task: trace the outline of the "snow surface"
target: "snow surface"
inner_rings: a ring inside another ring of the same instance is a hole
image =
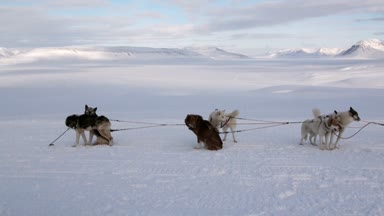
[[[234,144],[229,137],[221,151],[195,150],[196,138],[185,126],[168,126],[113,132],[115,146],[85,146],[71,147],[75,140],[75,133],[71,129],[50,148],[48,144],[66,130],[64,123],[66,116],[83,112],[85,104],[98,107],[98,114],[105,115],[111,119],[159,123],[182,124],[186,114],[193,113],[206,117],[216,108],[229,110],[240,109],[240,117],[272,121],[300,121],[311,118],[311,109],[317,107],[324,113],[347,110],[351,106],[358,111],[362,120],[383,122],[384,62],[373,60],[324,59],[312,60],[252,59],[223,61],[190,57],[184,58],[139,59],[129,60],[116,58],[109,61],[63,60],[56,57],[39,62],[3,64],[0,70],[0,95],[2,102],[0,117],[0,160],[0,216],[36,215],[93,215],[194,215],[384,215],[384,127],[371,124],[351,139],[341,140],[340,148],[332,151],[322,151],[310,144],[300,145],[300,123],[237,133],[239,143]],[[344,135],[353,135],[366,122],[353,122]],[[114,129],[144,126],[125,122],[111,122]],[[240,120],[238,129],[250,129],[261,126],[245,124],[251,122]]]

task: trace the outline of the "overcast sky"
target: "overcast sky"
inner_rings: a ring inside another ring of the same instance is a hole
[[[124,0],[0,0],[0,47],[31,47],[81,45],[112,45],[158,47],[180,48],[192,46],[215,46],[230,51],[253,55],[279,49],[304,47],[308,48],[331,47],[347,48],[360,40],[373,38],[384,39],[384,0],[248,0]]]

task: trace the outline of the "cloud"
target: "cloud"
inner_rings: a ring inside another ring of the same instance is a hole
[[[313,18],[321,17],[344,14],[384,11],[384,2],[381,2],[373,0],[362,1],[354,0],[328,0],[316,1],[293,0],[289,1],[264,1],[241,7],[233,7],[219,8],[213,12],[204,28],[209,31],[223,31],[247,29],[274,25],[278,25],[305,20]]]
[[[112,6],[110,5],[112,4],[105,0],[64,0],[66,1],[60,0],[51,0],[47,1],[41,1],[42,4],[52,8],[90,8],[101,7]]]
[[[292,38],[297,38],[297,35],[278,33],[239,33],[237,34],[232,34],[230,37],[231,40],[235,40],[250,39],[273,39]]]
[[[194,1],[174,0],[159,0],[145,1],[133,0],[128,3],[116,1],[98,0],[5,0],[0,3],[0,46],[18,47],[27,46],[53,46],[91,44],[114,44],[145,45],[149,43],[168,43],[172,45],[182,41],[202,41],[254,39],[273,38],[277,39],[292,38],[302,38],[306,36],[290,32],[285,29],[283,33],[274,33],[280,30],[269,28],[319,17],[327,17],[340,14],[379,13],[384,11],[384,2],[375,0],[323,0],[319,2],[300,0],[256,1],[243,1],[233,0],[225,1],[215,0],[211,1],[199,0]],[[360,21],[381,21],[384,19],[379,17]],[[350,20],[356,22],[356,16]],[[263,30],[257,32],[258,28]]]
[[[376,18],[361,19],[357,19],[356,21],[358,22],[362,22],[377,21],[384,21],[384,17],[378,17]]]

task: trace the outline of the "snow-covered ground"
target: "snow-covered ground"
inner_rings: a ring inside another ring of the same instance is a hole
[[[158,60],[141,59],[108,61],[69,61],[61,62],[57,60],[18,64],[4,64],[0,66],[0,97],[2,101],[0,116],[0,161],[0,215],[8,216],[31,215],[104,215],[194,215],[384,215],[384,126],[370,125],[352,138],[341,141],[340,148],[332,151],[322,151],[310,144],[300,145],[300,124],[291,124],[237,133],[237,145],[229,137],[221,151],[195,150],[196,138],[185,126],[170,126],[113,132],[115,146],[85,146],[71,147],[75,137],[74,131],[69,131],[51,147],[47,145],[67,129],[63,123],[67,115],[83,112],[85,104],[98,107],[98,114],[120,120],[177,124],[182,124],[186,115],[190,113],[200,114],[206,118],[216,108],[229,110],[240,109],[240,117],[272,121],[301,121],[311,117],[313,108],[317,107],[324,113],[347,110],[351,105],[364,121],[384,122],[383,110],[384,84],[384,62],[377,60],[320,59],[291,60],[273,59],[217,60],[188,57],[169,57]],[[366,122],[353,122],[346,131],[345,136],[353,135]],[[139,127],[143,125],[124,122],[112,122],[113,129]],[[259,127],[243,120],[239,120],[239,130]]]

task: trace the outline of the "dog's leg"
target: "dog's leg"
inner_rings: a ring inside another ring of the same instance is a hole
[[[316,141],[316,139],[317,135],[311,132],[309,138],[310,143],[315,146],[317,146]]]
[[[196,146],[193,148],[197,149],[201,149],[202,147],[202,145],[200,141],[198,141]]]
[[[224,135],[223,141],[226,141],[227,136],[228,132],[227,133],[228,127],[223,127],[223,131]]]
[[[319,149],[324,150],[324,144],[323,146],[324,142],[323,144],[323,139],[322,135],[319,135]]]
[[[202,142],[197,136],[197,143],[195,147],[194,148],[194,149],[198,149],[202,148],[201,142]]]
[[[83,138],[84,144],[85,145],[87,145],[87,139],[85,133],[84,129],[83,131],[82,129],[80,132],[81,137]]]
[[[342,129],[342,131],[341,129],[337,135],[337,138],[335,144],[334,143],[334,148],[332,149],[336,149],[337,147],[337,145],[340,139],[341,138],[344,131],[344,129]]]
[[[74,144],[73,143],[73,147],[77,147],[75,146],[79,145],[80,138],[80,134],[79,130],[76,130],[76,140]]]
[[[336,132],[334,131],[329,132],[331,133],[330,136],[329,145],[330,150],[331,148],[331,146],[333,142],[333,138],[334,138]]]
[[[237,141],[235,137],[235,128],[230,127],[230,128],[232,135],[234,144],[235,143],[237,143]]]
[[[317,138],[318,135],[316,134],[314,134],[313,139],[313,145],[317,146],[316,142]]]
[[[301,140],[299,144],[302,145],[303,145],[304,138],[306,141],[306,138],[302,137],[301,136]]]
[[[89,143],[86,144],[91,145],[92,145],[92,141],[93,139],[94,133],[93,129],[90,129],[89,132]]]
[[[98,144],[103,144],[112,145],[112,138],[110,134],[108,134],[108,131],[100,130],[98,130],[98,131],[101,136],[102,137],[98,137]]]
[[[304,123],[302,123],[301,130],[301,138],[300,145],[303,145],[304,144],[304,140],[307,140],[308,138],[308,133],[306,129],[306,124]]]
[[[108,122],[109,123],[105,123],[98,126],[97,129],[100,135],[104,138],[106,142],[103,142],[103,144],[113,145],[112,144],[112,139],[113,139],[110,132],[110,123]]]
[[[325,148],[328,150],[330,150],[329,141],[329,137],[330,139],[329,135],[330,135],[328,131],[324,136],[325,141],[324,139]]]
[[[310,144],[314,145],[313,141],[314,137],[313,134],[310,134],[309,137]]]
[[[325,135],[325,142],[326,148],[327,150],[331,150],[330,145],[330,141],[329,143],[330,139],[329,141],[330,137],[330,133],[333,133],[331,132],[327,132]]]

